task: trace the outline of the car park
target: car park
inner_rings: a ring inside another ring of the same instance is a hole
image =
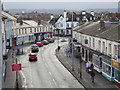
[[[37,45],[33,45],[31,48],[31,52],[38,52],[39,51],[39,47]]]
[[[36,46],[37,45],[40,47],[44,45],[43,42],[36,42]]]
[[[38,60],[37,55],[36,53],[32,53],[30,54],[29,55],[29,61],[37,61]]]

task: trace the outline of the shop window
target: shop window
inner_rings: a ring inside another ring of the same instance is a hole
[[[107,65],[108,64],[103,63],[103,72],[110,76],[111,76],[111,66]]]
[[[98,69],[100,67],[100,63],[98,55],[94,54],[93,55],[92,59],[94,64]]]
[[[120,82],[120,70],[115,69],[115,79]]]

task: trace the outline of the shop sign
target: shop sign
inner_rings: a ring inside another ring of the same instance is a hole
[[[102,60],[107,63],[110,64],[111,64],[111,61],[107,59],[102,57]]]
[[[112,66],[117,69],[120,70],[120,63],[116,61],[112,60]]]

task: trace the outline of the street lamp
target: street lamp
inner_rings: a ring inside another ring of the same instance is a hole
[[[80,62],[79,60],[80,66],[80,77],[82,80],[82,62],[81,53],[80,55]]]
[[[73,44],[73,11],[72,14],[72,71],[74,71],[74,60],[73,53],[74,55],[73,51],[73,47],[74,49]]]

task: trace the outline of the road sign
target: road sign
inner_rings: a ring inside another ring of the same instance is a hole
[[[12,71],[18,71],[22,70],[22,68],[21,64],[13,64],[12,67]]]

